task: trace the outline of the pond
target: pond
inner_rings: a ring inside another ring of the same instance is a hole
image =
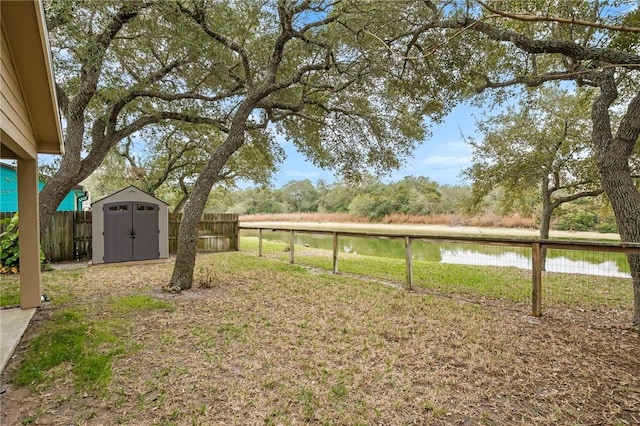
[[[524,269],[531,269],[531,250],[527,248],[505,247],[471,244],[424,241],[413,240],[412,245],[413,260],[457,264],[514,267]],[[631,278],[626,255],[612,253],[549,249],[547,253],[546,270],[550,272],[575,273],[601,276]],[[338,242],[339,252],[400,259],[405,259],[404,239],[386,238],[368,238],[340,236]],[[295,244],[327,250],[333,250],[333,239],[332,235],[295,233]],[[290,238],[289,232],[281,232],[263,231],[263,238],[267,240],[288,242]],[[259,236],[258,230],[241,230],[241,236]]]

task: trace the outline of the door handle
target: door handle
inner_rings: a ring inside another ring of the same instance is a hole
[[[130,233],[130,237],[131,239],[135,239],[136,238],[136,234],[134,229],[132,229]]]

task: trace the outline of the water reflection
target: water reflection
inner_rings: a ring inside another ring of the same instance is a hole
[[[470,265],[515,267],[523,269],[531,269],[531,250],[524,248],[503,248],[494,246],[472,245],[464,245],[451,243],[415,240],[412,244],[413,259],[423,261]],[[601,276],[631,278],[625,255],[608,253],[605,260],[603,253],[593,252],[584,252],[554,249],[547,252],[546,270],[552,272],[587,274]],[[404,259],[405,251],[403,239],[382,239],[347,237],[339,237],[339,246],[344,253]],[[328,250],[332,250],[332,235],[295,233],[295,245],[307,245],[311,247]],[[278,241],[289,241],[289,233],[264,231],[263,236],[266,240]],[[257,236],[259,232],[243,230],[242,235]]]
[[[443,263],[488,266],[497,266],[514,267],[524,269],[531,269],[531,258],[517,253],[509,252],[505,252],[497,254],[485,254],[474,250],[456,249],[451,250],[445,249],[440,249],[442,261]],[[599,263],[593,263],[581,260],[573,260],[563,256],[559,257],[546,258],[546,268],[547,272],[576,273],[599,276],[631,278],[630,273],[619,271],[618,264],[614,261],[607,261]]]

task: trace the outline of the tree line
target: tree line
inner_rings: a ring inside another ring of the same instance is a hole
[[[208,205],[210,211],[252,215],[298,213],[343,213],[376,221],[409,221],[460,225],[468,223],[481,223],[483,219],[472,218],[485,216],[492,226],[530,226],[539,227],[543,207],[540,197],[532,193],[520,194],[520,201],[515,202],[503,188],[493,190],[477,203],[472,185],[441,185],[426,177],[407,176],[396,182],[382,182],[373,176],[368,176],[357,184],[341,181],[330,183],[319,180],[315,185],[308,179],[291,181],[279,188],[257,187],[227,191],[217,191],[213,193]],[[562,230],[612,232],[617,232],[614,215],[604,197],[574,199],[555,211],[552,218],[552,228]],[[515,222],[514,215],[522,219]]]

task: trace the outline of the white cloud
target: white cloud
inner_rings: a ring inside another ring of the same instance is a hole
[[[463,140],[457,140],[459,141],[447,142],[443,144],[442,143],[442,148],[444,148],[449,151],[462,152],[469,152],[470,148],[469,144],[465,141]]]
[[[422,164],[436,168],[450,168],[466,166],[470,164],[472,159],[468,156],[457,157],[455,156],[442,156],[436,155],[434,156],[430,156],[421,161]]]
[[[322,177],[322,173],[317,171],[310,171],[290,170],[286,170],[283,174],[287,176],[299,178],[318,178]]]

